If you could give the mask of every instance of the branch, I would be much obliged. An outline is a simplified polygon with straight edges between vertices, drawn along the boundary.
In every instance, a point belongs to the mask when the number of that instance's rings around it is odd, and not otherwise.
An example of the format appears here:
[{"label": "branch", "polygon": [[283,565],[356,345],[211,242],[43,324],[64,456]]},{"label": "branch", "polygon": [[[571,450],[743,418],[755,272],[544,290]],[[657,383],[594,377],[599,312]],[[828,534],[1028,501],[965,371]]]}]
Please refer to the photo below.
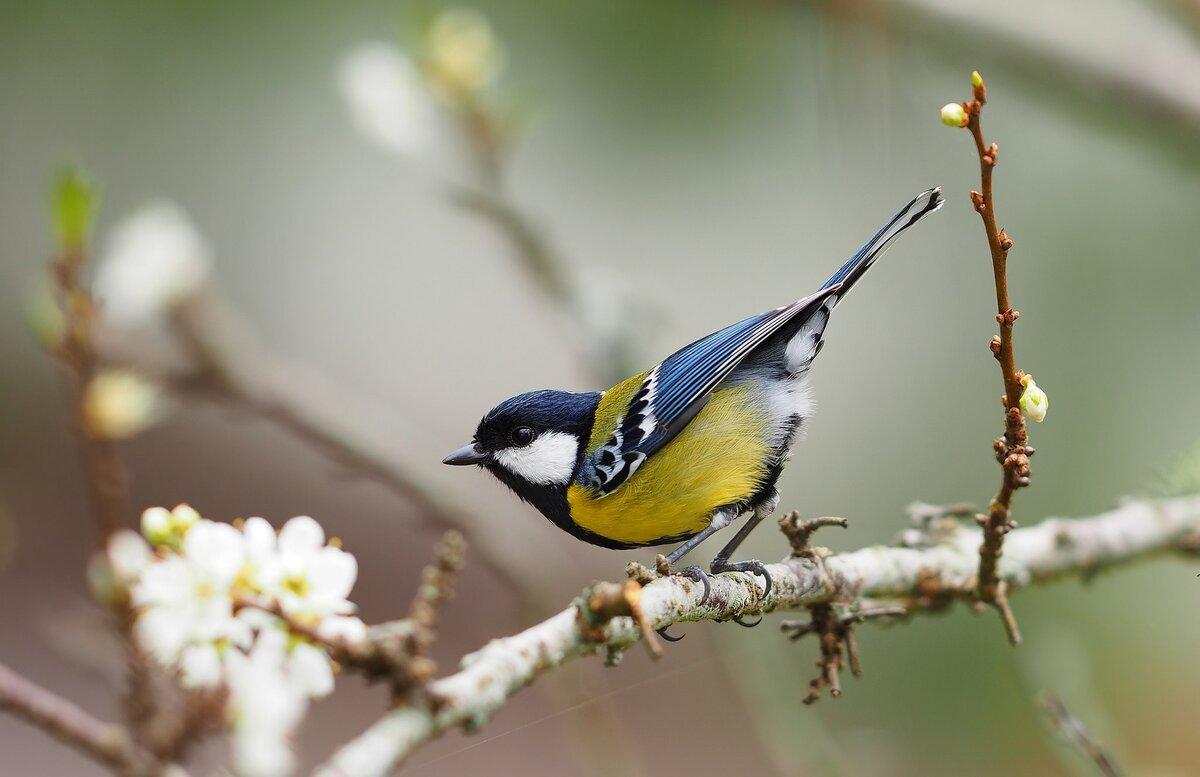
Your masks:
[{"label": "branch", "polygon": [[[130,503],[126,467],[112,438],[96,427],[89,418],[87,393],[100,371],[102,363],[96,341],[99,319],[96,305],[90,290],[84,283],[84,273],[88,260],[88,239],[98,197],[80,171],[68,170],[59,178],[54,195],[53,219],[58,247],[57,255],[49,264],[55,284],[55,297],[62,316],[62,329],[53,350],[56,357],[71,371],[76,385],[73,406],[77,435],[83,458],[93,513],[99,532],[99,547],[106,548],[110,537],[127,523]],[[147,729],[157,712],[147,660],[132,635],[133,615],[125,605],[117,613],[127,660],[128,684],[123,700],[126,720],[133,728],[138,740],[144,742]]]},{"label": "branch", "polygon": [[58,181],[55,193],[55,214],[58,250],[50,265],[56,303],[62,316],[62,329],[53,349],[54,354],[72,373],[75,388],[72,410],[81,451],[93,515],[99,532],[99,545],[103,547],[111,535],[126,523],[129,510],[128,475],[113,440],[95,429],[89,421],[86,394],[100,369],[94,338],[97,321],[96,305],[82,278],[88,262],[87,240],[97,197],[79,171],[67,171]]},{"label": "branch", "polygon": [[[109,332],[102,344],[104,360],[149,375],[177,393],[207,398],[253,413],[278,425],[348,472],[373,480],[411,505],[423,519],[440,528],[456,528],[471,536],[483,536],[493,528],[477,514],[435,493],[401,459],[399,450],[385,440],[376,423],[369,425],[358,420],[379,418],[377,413],[358,412],[345,393],[302,364],[284,359],[262,345],[259,336],[211,288],[185,299],[175,310],[173,327],[187,348],[183,355],[131,341],[124,332]],[[527,603],[541,601],[536,582],[524,579],[516,560],[523,545],[497,542],[477,542],[479,557],[504,582],[505,588],[519,593]]]},{"label": "branch", "polygon": [[1027,446],[1028,437],[1025,419],[1021,408],[1022,374],[1016,369],[1012,327],[1020,314],[1011,307],[1007,276],[1007,259],[1012,243],[1005,231],[997,226],[993,193],[993,173],[998,153],[998,145],[986,143],[981,126],[981,113],[986,100],[986,86],[977,71],[972,74],[973,100],[962,104],[979,159],[982,192],[971,191],[970,198],[975,210],[980,214],[989,248],[994,278],[999,335],[991,341],[991,350],[999,364],[1004,386],[1005,435],[993,441],[995,453],[1002,470],[1002,482],[996,495],[990,503],[987,517],[981,521],[983,542],[979,550],[978,592],[980,600],[994,606],[1000,614],[1009,639],[1014,646],[1020,644],[1021,638],[1015,619],[1007,602],[1006,590],[997,572],[1005,535],[1016,527],[1011,517],[1013,492],[1030,483],[1029,458],[1034,449]]},{"label": "branch", "polygon": [[1092,736],[1081,720],[1075,716],[1060,697],[1051,693],[1045,693],[1039,700],[1048,717],[1052,730],[1094,764],[1098,772],[1106,777],[1121,777],[1122,771],[1116,761]]},{"label": "branch", "polygon": [[[700,585],[681,577],[660,578],[642,588],[639,604],[643,616],[654,629],[685,621],[716,620],[830,603],[851,604],[862,598],[899,601],[907,611],[936,609],[952,599],[972,600],[976,594],[977,548],[982,535],[976,528],[960,525],[953,531],[940,530],[936,542],[924,547],[872,547],[833,556],[821,549],[768,566],[774,585],[764,600],[754,576],[738,572],[713,576],[710,602],[703,605]],[[317,773],[321,777],[364,777],[387,774],[424,743],[455,727],[477,730],[518,691],[550,671],[574,659],[603,649],[616,654],[641,638],[641,630],[631,617],[619,617],[607,624],[598,642],[574,605],[517,635],[494,640],[463,660],[460,672],[428,684],[423,705],[397,708],[338,751]],[[1099,516],[1079,519],[1049,519],[1034,527],[1011,532],[999,571],[1009,590],[1067,575],[1080,575],[1156,553],[1185,550],[1186,540],[1200,532],[1200,495],[1165,500],[1131,502]]]},{"label": "branch", "polygon": [[[137,747],[129,734],[122,726],[98,720],[79,707],[0,664],[0,709],[19,717],[87,756],[124,774],[137,775],[159,774],[163,767],[149,753]],[[180,775],[184,774],[181,770],[174,773]]]},{"label": "branch", "polygon": [[[889,0],[880,4],[899,11],[884,18],[903,27],[925,48],[934,34],[970,44],[972,57],[984,51],[1041,88],[1057,89],[1060,95],[1090,100],[1097,111],[1110,118],[1118,110],[1136,111],[1139,118],[1158,127],[1167,122],[1190,149],[1200,125],[1200,85],[1193,79],[1180,79],[1179,74],[1196,72],[1200,65],[1200,57],[1190,33],[1169,22],[1157,22],[1149,13],[1133,35],[1124,24],[1108,30],[1099,25],[1032,23],[1028,14],[998,4],[981,14],[977,6],[952,0]],[[1142,45],[1148,39],[1155,40],[1154,56],[1146,56]],[[878,17],[866,14],[863,20],[869,22]]]}]

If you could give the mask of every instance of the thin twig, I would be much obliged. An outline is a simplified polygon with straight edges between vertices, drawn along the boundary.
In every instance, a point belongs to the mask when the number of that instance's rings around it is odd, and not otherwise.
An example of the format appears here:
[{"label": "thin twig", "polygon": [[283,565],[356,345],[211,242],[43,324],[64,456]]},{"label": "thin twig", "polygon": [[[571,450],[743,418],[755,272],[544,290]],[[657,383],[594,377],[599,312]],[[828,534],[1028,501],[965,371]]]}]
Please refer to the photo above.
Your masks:
[{"label": "thin twig", "polygon": [[999,336],[992,341],[991,349],[999,364],[1004,385],[1005,435],[994,441],[994,449],[1002,470],[1001,486],[990,504],[987,517],[981,521],[983,540],[979,553],[978,593],[981,600],[995,607],[1000,614],[1009,640],[1014,646],[1020,644],[1021,637],[998,572],[1004,537],[1015,525],[1011,518],[1013,493],[1030,482],[1029,457],[1033,450],[1027,446],[1027,430],[1020,404],[1022,391],[1021,376],[1016,368],[1013,341],[1013,326],[1020,314],[1011,307],[1007,276],[1007,261],[1012,242],[1003,229],[997,227],[993,190],[993,173],[998,153],[997,144],[985,142],[981,124],[981,112],[986,100],[986,87],[977,72],[972,74],[974,99],[962,105],[968,117],[967,126],[974,140],[980,166],[981,192],[972,191],[970,196],[974,209],[980,214],[989,247],[994,278]]},{"label": "thin twig", "polygon": [[[705,603],[701,586],[685,577],[660,578],[642,588],[639,603],[644,618],[655,629],[681,621],[727,620],[735,616],[863,599],[899,601],[909,612],[942,595],[968,601],[975,596],[980,531],[964,524],[931,548],[871,547],[843,554],[793,557],[767,567],[774,585],[765,599],[753,574],[729,573],[713,576],[711,595]],[[461,671],[426,685],[428,704],[397,708],[342,748],[316,773],[322,777],[386,775],[420,746],[452,728],[463,726],[475,731],[514,694],[561,665],[597,651],[618,652],[642,638],[642,631],[631,617],[618,617],[606,624],[603,643],[582,629],[578,606],[574,605],[518,635],[497,639],[463,660]],[[1180,551],[1182,542],[1200,530],[1200,499],[1199,495],[1154,502],[1130,502],[1102,515],[1072,520],[1051,518],[1034,527],[1013,531],[1008,538],[1003,580],[1011,589],[1165,552]]]},{"label": "thin twig", "polygon": [[1047,713],[1052,730],[1075,748],[1086,758],[1094,764],[1099,773],[1107,777],[1120,777],[1123,773],[1117,762],[1092,736],[1081,720],[1074,715],[1061,698],[1055,694],[1047,692],[1041,695],[1040,704]]},{"label": "thin twig", "polygon": [[0,663],[0,709],[17,716],[100,763],[127,775],[148,775],[161,773],[162,767],[152,755],[137,746],[127,730],[120,725],[99,720],[71,702],[34,683]]}]

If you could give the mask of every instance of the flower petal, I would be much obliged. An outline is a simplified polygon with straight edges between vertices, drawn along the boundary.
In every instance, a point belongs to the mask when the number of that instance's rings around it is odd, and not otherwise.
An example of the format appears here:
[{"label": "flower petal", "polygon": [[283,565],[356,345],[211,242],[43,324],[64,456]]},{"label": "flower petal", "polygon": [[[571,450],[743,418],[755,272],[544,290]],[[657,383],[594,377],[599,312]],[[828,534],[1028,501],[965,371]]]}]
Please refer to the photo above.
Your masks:
[{"label": "flower petal", "polygon": [[278,544],[280,551],[304,556],[313,553],[325,544],[325,535],[323,529],[315,520],[308,516],[299,516],[289,520],[280,531],[278,539]]},{"label": "flower petal", "polygon": [[310,698],[323,697],[332,692],[334,685],[333,671],[329,659],[324,651],[310,644],[301,642],[292,650],[288,664],[289,682],[298,693]]},{"label": "flower petal", "polygon": [[183,554],[189,562],[220,587],[230,584],[243,567],[245,555],[242,534],[229,524],[203,520],[190,529],[184,538],[183,547]]},{"label": "flower petal", "polygon": [[220,656],[215,646],[211,644],[201,644],[187,647],[180,658],[180,681],[185,687],[194,688],[211,688],[219,685],[222,679],[221,672],[221,661]]}]

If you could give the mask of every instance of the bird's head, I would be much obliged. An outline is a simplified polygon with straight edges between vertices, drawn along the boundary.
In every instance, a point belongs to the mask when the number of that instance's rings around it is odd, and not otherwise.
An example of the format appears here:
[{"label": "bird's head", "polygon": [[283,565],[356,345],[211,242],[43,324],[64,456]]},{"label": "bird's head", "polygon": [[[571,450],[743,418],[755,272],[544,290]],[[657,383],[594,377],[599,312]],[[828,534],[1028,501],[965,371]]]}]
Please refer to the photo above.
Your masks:
[{"label": "bird's head", "polygon": [[485,467],[523,498],[541,507],[537,498],[539,492],[564,489],[570,482],[588,443],[600,395],[596,393],[575,393],[552,390],[539,390],[518,395],[504,401],[487,413],[479,423],[472,441],[446,456],[442,462],[449,465],[479,465]]}]

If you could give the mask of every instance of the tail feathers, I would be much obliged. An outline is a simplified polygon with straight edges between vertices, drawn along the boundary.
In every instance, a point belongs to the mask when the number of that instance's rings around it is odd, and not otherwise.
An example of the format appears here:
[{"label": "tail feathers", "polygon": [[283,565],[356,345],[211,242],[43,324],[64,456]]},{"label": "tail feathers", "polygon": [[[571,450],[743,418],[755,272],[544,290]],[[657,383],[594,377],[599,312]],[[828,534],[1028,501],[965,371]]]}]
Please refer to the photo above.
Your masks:
[{"label": "tail feathers", "polygon": [[855,254],[823,285],[821,289],[827,289],[836,284],[840,284],[840,289],[837,294],[838,298],[842,297],[901,233],[930,213],[937,211],[944,203],[940,187],[935,187],[917,195],[897,213]]}]

